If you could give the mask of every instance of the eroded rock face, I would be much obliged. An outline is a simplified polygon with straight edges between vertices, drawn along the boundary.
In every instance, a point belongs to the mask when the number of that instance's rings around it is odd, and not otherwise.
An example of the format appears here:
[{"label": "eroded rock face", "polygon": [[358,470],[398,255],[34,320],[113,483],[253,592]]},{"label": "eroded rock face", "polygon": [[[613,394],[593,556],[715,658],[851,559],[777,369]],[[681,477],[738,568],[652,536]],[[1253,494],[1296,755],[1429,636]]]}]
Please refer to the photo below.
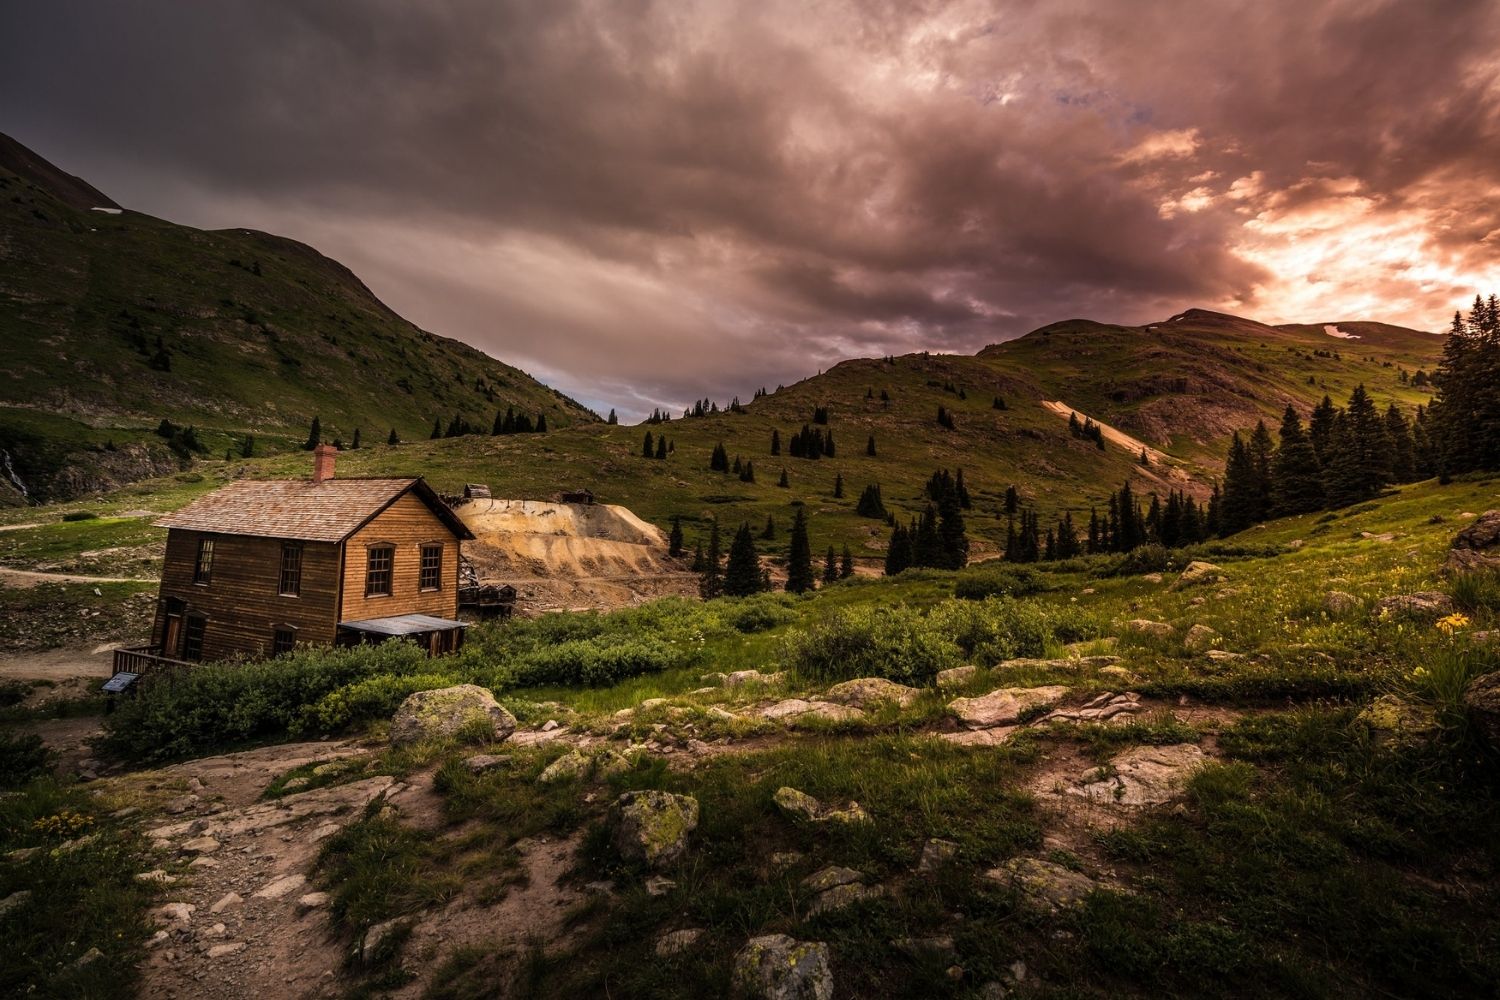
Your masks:
[{"label": "eroded rock face", "polygon": [[686,854],[689,836],[699,823],[699,804],[695,798],[657,790],[624,792],[610,807],[609,816],[613,844],[623,858],[655,868],[664,867]]},{"label": "eroded rock face", "polygon": [[451,687],[413,693],[405,699],[391,720],[390,737],[393,745],[400,746],[428,739],[453,739],[461,734],[479,736],[492,741],[504,740],[515,730],[517,722],[514,716],[496,701],[490,691],[476,685],[463,684]]},{"label": "eroded rock face", "polygon": [[870,677],[851,680],[835,685],[828,690],[826,698],[830,701],[867,711],[884,703],[894,703],[905,708],[916,700],[920,692],[916,689],[881,678]]},{"label": "eroded rock face", "polygon": [[1470,682],[1463,693],[1463,702],[1474,725],[1492,749],[1500,750],[1500,670],[1483,675]]},{"label": "eroded rock face", "polygon": [[736,991],[742,995],[757,1000],[831,1000],[834,990],[828,945],[821,942],[800,942],[783,933],[753,937],[735,956],[733,978]]},{"label": "eroded rock face", "polygon": [[1481,515],[1455,537],[1443,569],[1451,575],[1488,570],[1500,570],[1500,510],[1490,510]]},{"label": "eroded rock face", "polygon": [[967,727],[978,729],[1017,724],[1024,713],[1036,707],[1053,704],[1066,695],[1068,688],[1058,685],[1030,688],[1002,688],[980,697],[955,699],[948,707]]},{"label": "eroded rock face", "polygon": [[1446,594],[1434,591],[1400,595],[1395,595],[1381,599],[1374,608],[1374,613],[1377,618],[1400,618],[1433,621],[1452,612],[1454,608],[1453,600]]}]

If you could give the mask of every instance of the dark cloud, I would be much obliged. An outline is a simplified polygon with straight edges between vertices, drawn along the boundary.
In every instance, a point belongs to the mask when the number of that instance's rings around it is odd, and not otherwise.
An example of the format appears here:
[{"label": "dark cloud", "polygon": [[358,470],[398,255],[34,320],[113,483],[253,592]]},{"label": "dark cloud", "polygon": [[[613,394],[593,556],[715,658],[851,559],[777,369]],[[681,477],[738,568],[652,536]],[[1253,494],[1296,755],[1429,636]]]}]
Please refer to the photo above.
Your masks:
[{"label": "dark cloud", "polygon": [[1499,273],[1494,262],[1500,224],[1500,91],[1496,87],[1500,14],[1489,0],[1270,0],[1254,5],[1007,3],[552,2],[541,4],[468,0],[115,4],[38,4],[0,39],[0,126],[130,206],[201,226],[249,225],[304,239],[351,264],[381,296],[420,323],[522,364],[580,397],[630,412],[792,380],[846,356],[926,348],[969,350],[1062,317],[1142,322],[1195,304],[1238,309],[1269,319],[1377,318],[1429,325]]}]

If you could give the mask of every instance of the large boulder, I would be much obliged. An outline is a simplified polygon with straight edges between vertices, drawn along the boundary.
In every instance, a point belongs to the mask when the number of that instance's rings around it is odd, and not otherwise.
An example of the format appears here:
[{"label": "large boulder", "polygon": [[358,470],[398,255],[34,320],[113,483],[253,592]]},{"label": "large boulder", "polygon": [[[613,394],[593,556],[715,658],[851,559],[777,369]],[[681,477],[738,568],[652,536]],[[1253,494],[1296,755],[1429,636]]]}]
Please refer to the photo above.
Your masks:
[{"label": "large boulder", "polygon": [[1184,646],[1189,652],[1200,653],[1208,652],[1221,638],[1220,634],[1210,627],[1200,624],[1193,624],[1184,637]]},{"label": "large boulder", "polygon": [[1454,575],[1471,572],[1490,570],[1500,570],[1500,510],[1489,510],[1457,534],[1452,544],[1444,566],[1445,572]]},{"label": "large boulder", "polygon": [[1058,685],[1029,688],[1012,687],[999,689],[983,696],[956,699],[947,706],[959,720],[971,729],[984,729],[1018,723],[1022,715],[1035,708],[1047,706],[1057,702],[1067,694],[1068,688]]},{"label": "large boulder", "polygon": [[1001,885],[1013,888],[1024,898],[1041,909],[1053,912],[1081,906],[1098,885],[1095,881],[1084,875],[1047,860],[1031,857],[1019,857],[985,873],[985,878]]},{"label": "large boulder", "polygon": [[1500,752],[1500,670],[1482,675],[1471,682],[1463,692],[1463,702],[1471,721],[1492,749]]},{"label": "large boulder", "polygon": [[1125,622],[1124,629],[1132,633],[1149,638],[1162,640],[1171,638],[1175,630],[1170,624],[1146,619],[1136,619]]},{"label": "large boulder", "polygon": [[1378,742],[1384,743],[1405,744],[1418,742],[1432,736],[1438,729],[1436,714],[1431,707],[1407,700],[1394,693],[1388,693],[1377,698],[1360,713],[1359,719],[1367,725]]},{"label": "large boulder", "polygon": [[428,739],[453,739],[461,734],[491,741],[505,740],[516,729],[516,718],[496,701],[490,691],[473,684],[460,684],[452,687],[416,692],[405,699],[392,718],[390,728],[390,738],[393,745],[400,746]]},{"label": "large boulder", "polygon": [[1173,585],[1173,589],[1180,589],[1200,585],[1220,582],[1224,579],[1221,566],[1204,561],[1195,560],[1189,563],[1177,580]]},{"label": "large boulder", "polygon": [[733,976],[734,988],[739,995],[756,1000],[831,1000],[834,990],[828,945],[821,942],[800,942],[782,933],[754,937],[735,955]]},{"label": "large boulder", "polygon": [[699,823],[699,804],[695,798],[656,790],[624,792],[610,807],[608,820],[612,833],[612,842],[622,858],[656,868],[661,868],[679,859],[687,850],[689,836]]},{"label": "large boulder", "polygon": [[1397,618],[1434,621],[1454,611],[1454,602],[1449,595],[1434,591],[1429,591],[1386,597],[1377,602],[1373,611],[1376,618],[1385,619],[1393,619]]},{"label": "large boulder", "polygon": [[1326,612],[1335,617],[1340,617],[1349,614],[1359,608],[1361,602],[1355,595],[1342,591],[1333,590],[1326,593],[1323,598],[1322,605]]}]

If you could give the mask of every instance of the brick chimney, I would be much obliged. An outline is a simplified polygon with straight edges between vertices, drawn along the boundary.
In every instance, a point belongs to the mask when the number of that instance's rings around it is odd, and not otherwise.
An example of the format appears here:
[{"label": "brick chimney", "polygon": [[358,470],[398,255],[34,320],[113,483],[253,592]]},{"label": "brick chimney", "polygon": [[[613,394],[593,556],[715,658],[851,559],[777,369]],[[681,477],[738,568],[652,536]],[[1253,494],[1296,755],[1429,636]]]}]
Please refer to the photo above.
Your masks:
[{"label": "brick chimney", "polygon": [[338,450],[331,445],[320,443],[314,449],[314,467],[312,480],[315,485],[334,478],[335,457]]}]

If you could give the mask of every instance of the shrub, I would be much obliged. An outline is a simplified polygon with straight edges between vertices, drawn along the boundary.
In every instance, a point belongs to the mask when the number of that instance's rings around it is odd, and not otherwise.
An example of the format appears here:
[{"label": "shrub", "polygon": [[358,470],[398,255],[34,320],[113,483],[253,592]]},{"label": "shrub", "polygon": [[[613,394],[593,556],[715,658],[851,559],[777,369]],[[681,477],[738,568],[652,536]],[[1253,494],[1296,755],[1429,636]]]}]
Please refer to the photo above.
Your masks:
[{"label": "shrub", "polygon": [[448,687],[460,682],[448,675],[438,674],[393,675],[383,674],[342,686],[326,695],[315,704],[305,708],[297,729],[301,731],[315,730],[328,731],[340,730],[352,724],[391,716],[408,696],[415,692]]},{"label": "shrub", "polygon": [[97,519],[98,515],[90,511],[74,511],[63,514],[61,518],[62,522],[78,522]]},{"label": "shrub", "polygon": [[786,664],[805,677],[821,680],[878,677],[906,683],[929,684],[939,671],[960,664],[961,650],[955,642],[935,630],[913,610],[904,607],[888,608],[864,606],[839,610],[809,627],[788,633],[783,648]]},{"label": "shrub", "polygon": [[723,621],[737,632],[748,634],[766,631],[795,620],[796,614],[790,607],[796,598],[784,595],[760,595],[740,600],[726,601],[721,613]]},{"label": "shrub", "polygon": [[52,755],[45,747],[40,736],[30,733],[0,732],[0,789],[12,789],[21,787],[47,770]]},{"label": "shrub", "polygon": [[978,600],[996,596],[1017,597],[1043,592],[1050,588],[1042,574],[1030,567],[1018,566],[965,571],[957,577],[954,586],[954,596],[959,599]]},{"label": "shrub", "polygon": [[509,675],[512,683],[518,686],[554,685],[578,685],[601,686],[631,677],[686,665],[691,658],[690,654],[663,640],[652,638],[640,638],[627,640],[599,637],[561,643],[537,650],[512,668]]},{"label": "shrub", "polygon": [[1138,547],[1122,555],[1116,569],[1117,575],[1136,575],[1166,571],[1170,564],[1170,552],[1163,546],[1156,543],[1150,543]]}]

